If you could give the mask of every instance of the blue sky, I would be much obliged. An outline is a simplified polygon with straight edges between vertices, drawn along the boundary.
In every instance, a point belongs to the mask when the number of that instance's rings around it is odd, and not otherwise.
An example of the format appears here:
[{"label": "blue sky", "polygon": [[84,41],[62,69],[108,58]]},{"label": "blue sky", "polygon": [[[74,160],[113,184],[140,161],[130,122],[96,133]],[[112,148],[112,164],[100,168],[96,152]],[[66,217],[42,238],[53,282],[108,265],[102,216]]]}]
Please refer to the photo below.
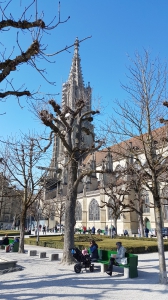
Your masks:
[{"label": "blue sky", "polygon": [[[135,51],[143,53],[143,49],[149,49],[154,57],[159,56],[163,63],[168,60],[168,24],[167,20],[168,4],[168,0],[61,0],[61,19],[63,20],[70,16],[68,22],[59,26],[48,34],[44,34],[41,42],[44,46],[48,45],[46,53],[52,53],[74,43],[76,36],[80,40],[92,34],[92,38],[85,41],[80,45],[80,54],[84,80],[87,85],[89,81],[93,90],[93,106],[102,108],[102,115],[98,118],[102,122],[107,121],[109,115],[113,112],[115,99],[123,100],[126,96],[120,86],[120,82],[125,83],[127,70],[126,68],[129,64],[127,53],[133,58]],[[36,91],[40,86],[40,92],[44,95],[50,93],[60,93],[60,95],[55,97],[60,103],[61,95],[62,83],[67,80],[71,64],[73,53],[73,48],[71,48],[70,53],[66,52],[61,53],[54,58],[55,63],[48,63],[39,59],[38,66],[42,69],[46,69],[46,76],[48,80],[56,82],[56,86],[49,85],[35,70],[28,66],[21,66],[9,77],[16,88],[21,87],[23,83],[30,91]],[[42,132],[45,128],[36,117],[30,112],[25,98],[20,98],[20,103],[23,108],[19,106],[16,98],[10,97],[6,101],[0,103],[0,113],[7,113],[1,116],[0,139],[4,139],[8,136],[31,131]],[[12,48],[15,43],[16,47],[12,55],[16,54],[20,55],[20,50],[16,43],[16,37],[17,29],[1,33],[1,42],[0,49],[1,53],[6,48],[5,57],[12,53]],[[58,16],[58,1],[54,0],[39,0],[38,3],[39,12],[44,11],[44,20],[48,23],[52,20],[54,16]],[[10,11],[13,17],[18,19],[29,0],[13,0],[6,12],[7,16]],[[32,41],[30,34],[21,32],[18,37],[20,47],[25,51]],[[1,84],[2,91],[6,83]]]}]

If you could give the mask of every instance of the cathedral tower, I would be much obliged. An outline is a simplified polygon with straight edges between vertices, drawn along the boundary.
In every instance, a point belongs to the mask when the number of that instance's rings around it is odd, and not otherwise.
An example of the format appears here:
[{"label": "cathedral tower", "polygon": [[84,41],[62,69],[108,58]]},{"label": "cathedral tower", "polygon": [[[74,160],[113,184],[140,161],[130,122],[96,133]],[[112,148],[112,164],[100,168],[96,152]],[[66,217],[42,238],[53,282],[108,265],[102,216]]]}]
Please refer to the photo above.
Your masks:
[{"label": "cathedral tower", "polygon": [[[81,60],[79,54],[79,42],[77,37],[74,44],[74,53],[68,79],[67,82],[63,83],[62,90],[62,100],[61,105],[63,109],[67,106],[74,110],[76,105],[76,101],[81,99],[85,101],[85,105],[83,109],[83,113],[91,110],[91,90],[90,83],[85,87],[83,77],[81,66]],[[49,166],[56,168],[56,173],[51,175],[58,178],[57,174],[58,174],[61,169],[64,172],[61,172],[63,177],[61,180],[64,183],[66,183],[66,175],[63,169],[63,165],[67,162],[64,153],[64,147],[59,137],[55,135],[53,150],[51,165]],[[84,145],[90,147],[93,142],[93,138],[90,134],[89,136],[85,134],[81,138]],[[93,125],[89,122],[84,126],[89,128],[92,133],[93,131]]]}]

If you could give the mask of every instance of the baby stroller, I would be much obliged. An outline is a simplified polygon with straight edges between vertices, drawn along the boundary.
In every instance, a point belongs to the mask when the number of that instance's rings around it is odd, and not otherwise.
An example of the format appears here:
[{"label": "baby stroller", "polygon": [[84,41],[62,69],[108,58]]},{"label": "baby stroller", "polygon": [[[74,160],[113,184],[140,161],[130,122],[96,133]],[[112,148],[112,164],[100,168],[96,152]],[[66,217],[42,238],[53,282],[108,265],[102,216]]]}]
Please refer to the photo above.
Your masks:
[{"label": "baby stroller", "polygon": [[87,255],[83,255],[81,251],[77,248],[73,248],[69,250],[71,251],[71,253],[75,259],[78,263],[74,265],[74,270],[76,273],[80,273],[83,267],[84,269],[89,268],[90,272],[93,272],[94,270],[94,264],[91,263],[91,259],[89,254]]}]

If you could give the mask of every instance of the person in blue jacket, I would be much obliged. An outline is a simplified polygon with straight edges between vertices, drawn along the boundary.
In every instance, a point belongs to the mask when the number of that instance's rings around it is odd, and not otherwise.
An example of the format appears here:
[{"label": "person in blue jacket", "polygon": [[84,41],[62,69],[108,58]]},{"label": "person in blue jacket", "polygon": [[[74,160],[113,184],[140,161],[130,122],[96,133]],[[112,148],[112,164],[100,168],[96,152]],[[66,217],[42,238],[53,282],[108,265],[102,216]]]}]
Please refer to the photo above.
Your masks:
[{"label": "person in blue jacket", "polygon": [[97,261],[99,257],[98,256],[98,246],[94,240],[93,239],[90,243],[91,260],[93,261]]},{"label": "person in blue jacket", "polygon": [[92,230],[92,234],[95,234],[95,227],[93,225]]}]

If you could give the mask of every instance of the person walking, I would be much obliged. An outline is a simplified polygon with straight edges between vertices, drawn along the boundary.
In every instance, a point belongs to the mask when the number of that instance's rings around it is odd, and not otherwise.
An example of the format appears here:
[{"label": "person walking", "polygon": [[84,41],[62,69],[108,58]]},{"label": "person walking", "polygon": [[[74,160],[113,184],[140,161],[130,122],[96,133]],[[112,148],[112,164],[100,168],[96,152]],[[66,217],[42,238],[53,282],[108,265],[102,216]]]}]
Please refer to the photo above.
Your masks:
[{"label": "person walking", "polygon": [[43,231],[42,229],[43,235],[46,234],[46,227],[47,226],[43,225]]}]

